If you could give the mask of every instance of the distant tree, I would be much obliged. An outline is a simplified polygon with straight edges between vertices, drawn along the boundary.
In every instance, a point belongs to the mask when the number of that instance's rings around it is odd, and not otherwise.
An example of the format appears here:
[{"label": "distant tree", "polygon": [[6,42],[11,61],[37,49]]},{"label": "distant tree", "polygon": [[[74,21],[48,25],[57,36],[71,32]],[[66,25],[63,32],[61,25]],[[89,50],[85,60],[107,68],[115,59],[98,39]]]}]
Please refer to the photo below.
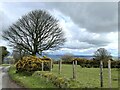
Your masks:
[{"label": "distant tree", "polygon": [[95,59],[94,57],[94,59],[98,61],[102,60],[104,62],[105,61],[109,61],[107,60],[112,59],[112,57],[108,51],[104,48],[99,48],[94,54]]},{"label": "distant tree", "polygon": [[0,46],[0,54],[1,52],[0,58],[2,63],[3,63],[4,57],[8,55],[10,53],[6,50],[8,49],[4,46]]},{"label": "distant tree", "polygon": [[71,54],[66,54],[61,57],[61,58],[63,62],[71,62],[73,60],[74,56]]},{"label": "distant tree", "polygon": [[42,55],[42,51],[50,49],[57,48],[65,42],[65,39],[62,30],[62,28],[60,28],[58,20],[56,19],[52,16],[46,11],[40,10],[34,10],[36,11],[32,11],[27,14],[23,16],[14,24],[9,27],[9,28],[10,29],[3,32],[3,37],[4,39],[9,41],[11,46],[15,47],[19,50],[23,49],[25,53],[26,51],[33,55],[37,55],[35,54],[37,53],[41,55]]}]

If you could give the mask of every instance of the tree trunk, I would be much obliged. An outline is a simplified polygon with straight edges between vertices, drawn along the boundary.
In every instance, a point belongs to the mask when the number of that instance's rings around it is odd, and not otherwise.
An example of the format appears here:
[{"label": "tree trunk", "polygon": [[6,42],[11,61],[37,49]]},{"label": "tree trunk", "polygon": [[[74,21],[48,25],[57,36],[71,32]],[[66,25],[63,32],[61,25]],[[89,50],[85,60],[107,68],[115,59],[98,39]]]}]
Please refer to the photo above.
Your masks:
[{"label": "tree trunk", "polygon": [[113,87],[111,85],[111,60],[109,60],[108,63],[108,71],[109,83],[108,81],[109,85],[109,88]]},{"label": "tree trunk", "polygon": [[32,55],[35,56],[36,56],[36,52],[32,52]]},{"label": "tree trunk", "polygon": [[100,64],[100,84],[102,88],[103,86],[103,63],[101,59]]},{"label": "tree trunk", "polygon": [[21,60],[22,58],[22,50],[19,50],[20,58]]}]

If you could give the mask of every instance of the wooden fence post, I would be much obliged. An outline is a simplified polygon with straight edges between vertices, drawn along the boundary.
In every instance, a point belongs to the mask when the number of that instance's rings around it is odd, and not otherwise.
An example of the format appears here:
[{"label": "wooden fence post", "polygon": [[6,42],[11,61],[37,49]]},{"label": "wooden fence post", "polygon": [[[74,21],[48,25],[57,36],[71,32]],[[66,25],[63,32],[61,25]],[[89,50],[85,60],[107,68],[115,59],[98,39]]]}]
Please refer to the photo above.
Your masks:
[{"label": "wooden fence post", "polygon": [[51,59],[50,64],[50,71],[52,71],[52,65],[53,63]]},{"label": "wooden fence post", "polygon": [[75,64],[77,67],[77,60],[75,60]]},{"label": "wooden fence post", "polygon": [[73,61],[73,79],[77,80],[76,79],[76,74],[75,65],[75,61]]},{"label": "wooden fence post", "polygon": [[101,59],[100,61],[100,84],[102,88],[103,86],[103,63]]},{"label": "wooden fence post", "polygon": [[44,67],[44,62],[42,60],[42,72]]},{"label": "wooden fence post", "polygon": [[61,64],[62,66],[62,61],[60,59],[59,62],[59,74],[61,74],[61,66],[62,68]]},{"label": "wooden fence post", "polygon": [[111,60],[108,60],[108,73],[109,83],[108,81],[109,85],[109,88],[113,87],[111,85]]}]

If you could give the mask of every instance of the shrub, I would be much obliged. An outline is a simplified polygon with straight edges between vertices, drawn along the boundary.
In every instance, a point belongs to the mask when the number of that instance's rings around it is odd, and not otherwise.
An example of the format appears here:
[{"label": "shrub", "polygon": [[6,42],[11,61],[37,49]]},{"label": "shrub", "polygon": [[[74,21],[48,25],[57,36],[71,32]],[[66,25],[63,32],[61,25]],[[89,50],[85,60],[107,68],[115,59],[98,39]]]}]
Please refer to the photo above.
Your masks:
[{"label": "shrub", "polygon": [[93,66],[89,64],[86,64],[87,69],[88,68],[91,68]]},{"label": "shrub", "polygon": [[85,64],[83,64],[79,65],[83,68],[85,67]]},{"label": "shrub", "polygon": [[48,63],[48,58],[39,58],[35,56],[26,56],[28,57],[24,57],[16,63],[16,68],[17,72],[21,72],[34,73],[32,72],[42,70],[42,62],[44,62],[44,70],[48,71],[49,69],[50,71],[50,63]]},{"label": "shrub", "polygon": [[94,68],[99,68],[99,65],[93,65]]},{"label": "shrub", "polygon": [[46,81],[50,81],[51,82],[56,86],[59,88],[69,88],[70,84],[70,80],[63,77],[58,77],[52,73],[46,72],[41,72],[37,71],[32,75],[36,76],[40,77],[39,76],[43,78],[46,78]]},{"label": "shrub", "polygon": [[117,66],[117,61],[111,61],[111,68],[116,68]]},{"label": "shrub", "polygon": [[74,58],[74,60],[77,60],[77,64],[81,66],[83,66],[85,64],[86,60],[87,59],[81,58]]},{"label": "shrub", "polygon": [[119,60],[115,62],[117,63],[116,68],[120,68],[120,61]]}]

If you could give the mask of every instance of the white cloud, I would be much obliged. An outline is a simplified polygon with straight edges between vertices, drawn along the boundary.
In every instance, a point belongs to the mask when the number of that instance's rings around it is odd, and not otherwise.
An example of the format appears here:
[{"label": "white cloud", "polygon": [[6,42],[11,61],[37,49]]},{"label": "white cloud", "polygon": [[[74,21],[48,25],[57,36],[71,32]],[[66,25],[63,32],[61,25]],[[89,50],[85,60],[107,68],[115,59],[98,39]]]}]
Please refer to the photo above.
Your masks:
[{"label": "white cloud", "polygon": [[[62,52],[71,53],[81,54],[84,53],[89,54],[93,54],[95,50],[97,50],[99,48],[103,47],[105,48],[112,53],[114,54],[112,55],[116,55],[117,54],[112,51],[113,49],[116,52],[118,48],[117,46],[118,40],[118,32],[102,33],[96,33],[88,32],[85,28],[81,28],[72,21],[70,17],[65,15],[59,11],[54,9],[52,12],[53,15],[60,20],[60,25],[63,29],[63,30],[65,33],[66,39],[67,37],[67,42],[65,44],[61,50],[60,48],[59,52],[64,53]],[[55,53],[58,52],[58,51],[55,51]]]},{"label": "white cloud", "polygon": [[[116,13],[113,10],[109,12],[112,17],[111,19],[107,18],[106,16],[106,22],[104,22],[103,18],[104,17],[103,13],[100,13],[99,16],[94,17],[95,15],[99,15],[96,12],[97,11],[92,11],[93,10],[95,9],[92,7],[91,11],[90,10],[87,14],[87,10],[88,12],[90,6],[95,4],[90,3],[88,7],[87,4],[84,3],[84,5],[75,3],[74,2],[70,9],[70,5],[72,5],[72,2],[69,6],[69,3],[65,3],[57,4],[57,5],[54,3],[29,3],[25,2],[27,3],[0,3],[0,14],[2,10],[2,14],[0,16],[3,22],[2,23],[4,22],[4,25],[15,22],[15,21],[23,15],[32,10],[37,9],[44,9],[49,10],[50,13],[58,19],[60,20],[60,26],[62,27],[65,34],[66,39],[67,37],[67,41],[65,44],[60,50],[54,51],[52,52],[54,53],[66,53],[85,54],[93,54],[94,51],[101,47],[103,47],[109,50],[114,54],[118,53],[116,52],[118,48],[118,35],[116,30],[112,32],[113,29],[117,25],[115,24],[114,26],[113,24],[116,23],[116,18],[115,18]],[[99,5],[99,7],[95,6],[99,11],[102,12],[107,11],[105,12],[106,14],[104,15],[108,15],[106,12],[109,10],[107,9],[103,10],[105,11],[100,10],[101,5],[103,4]],[[106,26],[102,28],[104,29],[100,31],[101,28],[95,28],[95,27],[99,26]],[[8,45],[4,43],[6,42],[2,40],[1,40],[1,45]],[[113,27],[109,33],[109,29],[112,27],[108,28],[111,24],[111,26],[113,25]],[[112,5],[110,3],[107,8],[111,6]],[[111,15],[111,13],[112,11],[115,15]],[[91,31],[90,28],[94,29],[91,33]],[[109,24],[108,20],[112,20],[111,21]],[[50,50],[49,50],[45,52],[51,52]],[[91,14],[92,13],[90,12],[95,12],[94,13]],[[105,5],[104,3],[104,7],[106,7]],[[84,26],[84,28],[80,28]],[[114,7],[114,4],[113,6],[111,7]],[[89,15],[90,13],[91,15],[90,14],[90,18]],[[100,23],[97,22],[100,21]],[[113,23],[111,22],[113,21],[114,21]],[[95,29],[97,30],[95,31],[94,31]],[[104,23],[102,24],[103,21]],[[99,30],[98,32],[97,29]],[[4,20],[3,18],[4,16]],[[96,19],[97,17],[97,21]],[[83,19],[83,23],[82,21]],[[87,27],[86,25],[87,23]],[[94,28],[94,24],[95,26]],[[105,30],[106,28],[106,32]],[[116,3],[115,5],[116,6]],[[78,10],[79,9],[81,10]],[[59,11],[60,10],[62,11]],[[99,32],[101,33],[98,33]],[[104,33],[105,32],[107,33]]]}]

